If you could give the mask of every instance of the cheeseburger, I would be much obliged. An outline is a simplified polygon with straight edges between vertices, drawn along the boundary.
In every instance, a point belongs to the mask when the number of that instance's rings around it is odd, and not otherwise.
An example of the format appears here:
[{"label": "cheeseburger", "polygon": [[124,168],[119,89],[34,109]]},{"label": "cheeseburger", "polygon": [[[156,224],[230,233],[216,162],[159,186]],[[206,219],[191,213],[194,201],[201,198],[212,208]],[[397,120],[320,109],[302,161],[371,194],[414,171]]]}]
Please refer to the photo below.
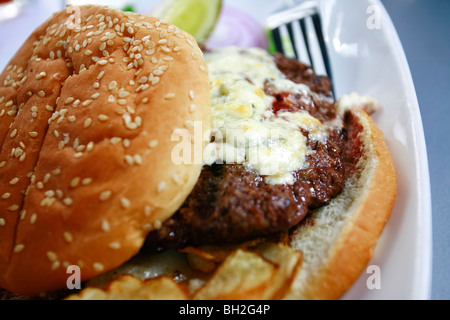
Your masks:
[{"label": "cheeseburger", "polygon": [[[78,266],[85,290],[72,298],[107,297],[132,298],[131,287],[171,288],[164,298],[186,297],[198,299],[259,298],[338,299],[355,281],[367,263],[392,209],[396,187],[394,166],[381,133],[368,114],[377,108],[373,99],[352,94],[334,102],[329,79],[315,74],[310,67],[281,55],[273,56],[261,49],[231,47],[202,52],[191,36],[168,22],[150,16],[118,11],[104,7],[83,6],[76,20],[66,11],[58,12],[33,32],[0,76],[0,240],[0,286],[11,294],[44,295],[67,288],[68,266]],[[118,273],[133,274],[138,264],[139,274],[117,278]],[[90,287],[98,287],[99,295],[91,295]],[[122,295],[114,296],[111,288],[119,288]]]}]

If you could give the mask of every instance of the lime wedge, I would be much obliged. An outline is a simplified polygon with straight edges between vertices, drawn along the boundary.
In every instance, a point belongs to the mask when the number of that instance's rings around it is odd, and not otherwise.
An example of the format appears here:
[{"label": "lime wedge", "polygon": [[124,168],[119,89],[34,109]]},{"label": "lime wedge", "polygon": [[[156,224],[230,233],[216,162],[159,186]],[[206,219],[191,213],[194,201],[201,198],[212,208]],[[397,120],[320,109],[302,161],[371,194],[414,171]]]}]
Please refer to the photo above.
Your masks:
[{"label": "lime wedge", "polygon": [[200,44],[204,43],[216,25],[222,5],[222,0],[165,0],[160,4],[158,5],[152,13],[153,16],[169,21],[180,28],[191,34],[197,41]]}]

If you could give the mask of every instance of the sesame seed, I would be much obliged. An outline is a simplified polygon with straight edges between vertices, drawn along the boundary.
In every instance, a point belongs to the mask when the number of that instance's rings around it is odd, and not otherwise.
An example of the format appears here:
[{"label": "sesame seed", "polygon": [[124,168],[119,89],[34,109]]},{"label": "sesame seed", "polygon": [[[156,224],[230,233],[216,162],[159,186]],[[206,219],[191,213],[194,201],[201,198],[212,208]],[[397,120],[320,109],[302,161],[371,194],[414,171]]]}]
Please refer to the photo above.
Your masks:
[{"label": "sesame seed", "polygon": [[121,248],[121,244],[118,242],[113,242],[109,244],[109,247],[112,249],[117,250]]},{"label": "sesame seed", "polygon": [[120,91],[119,94],[119,98],[124,98],[128,96],[129,96],[130,93],[127,91]]},{"label": "sesame seed", "polygon": [[102,223],[101,227],[103,231],[108,232],[110,229],[110,225],[108,221],[107,220],[103,220]]},{"label": "sesame seed", "polygon": [[175,98],[175,93],[170,93],[166,95],[165,98],[165,99],[169,100]]},{"label": "sesame seed", "polygon": [[134,159],[135,163],[139,164],[140,166],[143,162],[142,158],[139,154],[135,154],[137,155],[134,155]]},{"label": "sesame seed", "polygon": [[86,151],[91,151],[94,147],[94,142],[90,141],[87,145],[86,147]]},{"label": "sesame seed", "polygon": [[81,183],[84,185],[87,185],[91,183],[92,182],[92,178],[84,178]]},{"label": "sesame seed", "polygon": [[5,226],[6,224],[6,220],[4,218],[0,218],[0,226]]},{"label": "sesame seed", "polygon": [[37,214],[35,213],[33,213],[30,218],[30,224],[34,224],[36,222],[37,218]]},{"label": "sesame seed", "polygon": [[19,180],[19,178],[15,177],[17,178],[13,178],[12,181],[11,179],[9,183],[12,185],[15,185]]},{"label": "sesame seed", "polygon": [[93,51],[92,51],[88,49],[88,50],[85,51],[85,55],[88,56],[92,55],[93,53]]},{"label": "sesame seed", "polygon": [[101,201],[105,201],[109,199],[112,193],[110,190],[107,190],[100,193],[99,198]]},{"label": "sesame seed", "polygon": [[99,120],[103,122],[108,120],[110,118],[106,115],[102,114],[101,113],[98,117]]},{"label": "sesame seed", "polygon": [[158,184],[157,191],[160,192],[161,192],[165,190],[167,185],[166,182],[162,181]]},{"label": "sesame seed", "polygon": [[63,237],[65,241],[69,242],[69,243],[73,241],[73,236],[69,231],[68,233],[67,231],[63,233]]},{"label": "sesame seed", "polygon": [[92,119],[91,118],[87,118],[84,122],[84,128],[88,128],[92,123]]},{"label": "sesame seed", "polygon": [[11,194],[7,192],[8,193],[4,193],[2,196],[3,199],[8,199],[9,198]]},{"label": "sesame seed", "polygon": [[36,75],[36,79],[38,79],[38,80],[43,78],[47,76],[48,75],[44,72],[42,72]]},{"label": "sesame seed", "polygon": [[2,161],[1,163],[0,161],[0,168],[4,167],[6,165],[6,161]]},{"label": "sesame seed", "polygon": [[32,137],[35,137],[39,134],[37,132],[33,131],[28,133],[30,134],[29,135]]},{"label": "sesame seed", "polygon": [[67,104],[69,104],[73,102],[74,101],[76,100],[72,97],[70,97],[66,99],[64,103]]},{"label": "sesame seed", "polygon": [[64,195],[63,191],[59,189],[56,189],[55,191],[56,195],[59,199],[63,199],[62,198]]},{"label": "sesame seed", "polygon": [[17,133],[17,129],[15,129],[11,132],[10,137],[13,138],[15,137]]},{"label": "sesame seed", "polygon": [[94,270],[98,272],[102,272],[104,269],[104,268],[103,264],[97,262],[93,264],[93,266]]},{"label": "sesame seed", "polygon": [[53,271],[59,268],[60,264],[60,262],[61,261],[57,260],[53,262],[51,268],[52,272]]},{"label": "sesame seed", "polygon": [[192,90],[190,90],[189,93],[189,98],[192,100],[196,99],[195,98],[195,92]]},{"label": "sesame seed", "polygon": [[112,90],[117,87],[117,84],[119,84],[115,81],[111,81],[108,86],[109,89]]},{"label": "sesame seed", "polygon": [[70,183],[70,186],[73,188],[77,187],[79,184],[81,179],[79,178],[81,177],[75,177],[77,178],[73,178]]},{"label": "sesame seed", "polygon": [[8,208],[9,211],[15,211],[19,209],[19,205],[15,204],[14,204],[9,207]]},{"label": "sesame seed", "polygon": [[122,138],[118,137],[114,137],[110,139],[110,142],[113,144],[117,144],[121,142],[122,140]]},{"label": "sesame seed", "polygon": [[82,104],[82,106],[86,106],[85,107],[90,105],[93,101],[94,100],[85,100]]},{"label": "sesame seed", "polygon": [[121,198],[121,204],[123,208],[129,208],[131,205],[131,203],[129,199],[125,198]]},{"label": "sesame seed", "polygon": [[125,160],[128,165],[133,165],[134,163],[134,158],[130,155],[125,155]]},{"label": "sesame seed", "polygon": [[54,197],[55,193],[53,190],[49,190],[44,193],[46,197]]},{"label": "sesame seed", "polygon": [[195,104],[191,104],[189,110],[191,113],[194,113],[196,109],[196,105]]},{"label": "sesame seed", "polygon": [[148,205],[144,207],[144,213],[147,217],[150,216],[151,212],[151,207]]},{"label": "sesame seed", "polygon": [[152,148],[156,147],[158,144],[158,140],[153,140],[149,142],[149,147]]},{"label": "sesame seed", "polygon": [[160,220],[156,220],[154,223],[154,227],[157,229],[160,229],[162,226],[162,222]]},{"label": "sesame seed", "polygon": [[67,206],[69,206],[73,204],[73,200],[70,198],[68,197],[63,199],[63,203]]},{"label": "sesame seed", "polygon": [[47,183],[51,177],[51,174],[50,173],[46,173],[44,176],[43,181],[45,183]]},{"label": "sesame seed", "polygon": [[179,174],[175,173],[172,174],[172,179],[176,184],[180,185],[184,182],[183,181],[180,176]]},{"label": "sesame seed", "polygon": [[148,77],[144,76],[140,78],[138,82],[142,84],[146,83],[148,81]]},{"label": "sesame seed", "polygon": [[54,260],[55,262],[58,258],[58,256],[55,252],[49,251],[48,250],[46,254],[48,259],[53,262]]},{"label": "sesame seed", "polygon": [[21,251],[25,248],[25,245],[21,244],[19,244],[14,247],[14,252],[17,253]]}]

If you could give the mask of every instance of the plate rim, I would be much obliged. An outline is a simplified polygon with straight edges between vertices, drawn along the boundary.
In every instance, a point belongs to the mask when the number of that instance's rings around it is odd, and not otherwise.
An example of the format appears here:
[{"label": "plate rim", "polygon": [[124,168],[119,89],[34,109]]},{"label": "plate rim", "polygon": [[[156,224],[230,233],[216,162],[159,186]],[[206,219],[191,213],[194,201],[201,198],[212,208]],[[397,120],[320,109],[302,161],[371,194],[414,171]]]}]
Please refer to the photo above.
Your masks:
[{"label": "plate rim", "polygon": [[421,197],[417,199],[417,210],[422,213],[418,216],[422,229],[420,243],[422,243],[417,253],[421,258],[415,260],[415,266],[418,273],[414,278],[412,294],[412,299],[423,300],[431,300],[432,278],[432,254],[433,250],[432,245],[432,211],[431,190],[428,157],[425,135],[421,113],[413,78],[405,52],[399,36],[391,17],[381,0],[368,0],[368,2],[378,6],[381,11],[383,22],[387,29],[386,36],[389,37],[388,41],[393,47],[399,60],[399,68],[405,81],[405,92],[410,99],[411,109],[416,123],[412,126],[414,135],[415,145],[414,161],[417,165],[417,171],[414,176],[419,179],[420,183],[417,183],[416,187],[420,192]]}]

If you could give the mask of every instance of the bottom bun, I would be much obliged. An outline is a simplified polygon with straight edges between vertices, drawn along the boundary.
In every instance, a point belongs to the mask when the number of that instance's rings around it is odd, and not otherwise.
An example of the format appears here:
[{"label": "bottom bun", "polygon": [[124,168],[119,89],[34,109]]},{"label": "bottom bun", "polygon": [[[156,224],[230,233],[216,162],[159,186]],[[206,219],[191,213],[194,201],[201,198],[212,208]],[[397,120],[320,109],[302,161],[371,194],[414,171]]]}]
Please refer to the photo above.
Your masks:
[{"label": "bottom bun", "polygon": [[314,212],[311,216],[313,223],[303,223],[292,232],[290,246],[303,252],[303,260],[302,267],[285,299],[339,299],[355,282],[369,262],[379,237],[390,216],[396,196],[396,175],[392,160],[381,131],[376,126],[372,120],[364,111],[355,108],[351,111],[358,119],[363,128],[360,136],[364,150],[363,154],[358,164],[358,171],[347,180],[343,192],[327,205]]}]

